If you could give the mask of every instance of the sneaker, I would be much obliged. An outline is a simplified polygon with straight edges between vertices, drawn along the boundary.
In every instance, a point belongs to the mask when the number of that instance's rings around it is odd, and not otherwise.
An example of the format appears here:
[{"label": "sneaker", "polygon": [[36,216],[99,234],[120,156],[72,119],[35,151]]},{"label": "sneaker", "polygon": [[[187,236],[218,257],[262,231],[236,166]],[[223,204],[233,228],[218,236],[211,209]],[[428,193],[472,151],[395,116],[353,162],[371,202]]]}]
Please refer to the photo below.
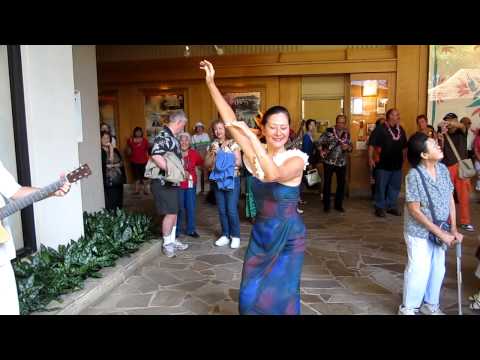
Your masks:
[{"label": "sneaker", "polygon": [[375,215],[378,217],[386,217],[385,211],[384,209],[376,208],[375,209]]},{"label": "sneaker", "polygon": [[473,301],[470,305],[471,306],[469,306],[471,310],[480,310],[480,300],[475,300],[477,301]]},{"label": "sneaker", "polygon": [[440,309],[438,305],[432,305],[424,303],[420,308],[420,312],[425,315],[445,315]]},{"label": "sneaker", "polygon": [[342,213],[345,213],[345,209],[342,207],[335,207],[335,210]]},{"label": "sneaker", "polygon": [[188,249],[189,245],[181,242],[177,240],[174,242],[174,246],[175,250],[178,250],[183,251],[187,249]]},{"label": "sneaker", "polygon": [[225,246],[229,244],[230,243],[230,239],[229,238],[225,236],[221,236],[215,243],[216,246]]},{"label": "sneaker", "polygon": [[416,314],[418,310],[414,309],[410,309],[405,307],[402,305],[401,304],[398,311],[398,315],[416,315]]},{"label": "sneaker", "polygon": [[162,250],[163,254],[169,258],[172,258],[176,256],[175,252],[175,248],[174,244],[170,244],[162,246]]},{"label": "sneaker", "polygon": [[475,231],[474,227],[470,224],[461,224],[460,227],[462,229],[469,232],[473,232]]},{"label": "sneaker", "polygon": [[190,233],[186,234],[190,237],[197,238],[201,237],[200,236],[197,232],[192,232],[194,233]]},{"label": "sneaker", "polygon": [[297,208],[297,213],[299,214],[303,214],[304,212],[304,210],[303,210],[298,207]]},{"label": "sneaker", "polygon": [[476,301],[480,302],[480,290],[479,292],[471,296],[468,297],[469,301]]},{"label": "sneaker", "polygon": [[232,236],[231,241],[230,247],[233,249],[235,249],[239,248],[240,244],[240,238],[234,237],[233,238]]},{"label": "sneaker", "polygon": [[400,210],[399,210],[395,208],[391,208],[393,209],[388,209],[386,212],[389,214],[396,216],[400,216],[402,215]]}]

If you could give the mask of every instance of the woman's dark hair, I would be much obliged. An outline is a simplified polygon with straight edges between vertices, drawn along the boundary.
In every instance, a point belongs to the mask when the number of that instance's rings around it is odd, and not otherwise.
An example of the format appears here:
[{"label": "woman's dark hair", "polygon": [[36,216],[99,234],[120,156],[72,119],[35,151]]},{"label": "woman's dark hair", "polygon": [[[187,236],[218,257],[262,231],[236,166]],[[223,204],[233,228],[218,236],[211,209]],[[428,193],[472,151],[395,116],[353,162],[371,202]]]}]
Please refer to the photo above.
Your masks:
[{"label": "woman's dark hair", "polygon": [[107,127],[109,132],[111,132],[111,128],[110,125],[104,122],[103,121],[100,125],[100,129],[105,126]]},{"label": "woman's dark hair", "polygon": [[106,131],[101,131],[101,138],[103,138],[103,136],[108,135],[111,143],[112,139],[112,136],[110,132]]},{"label": "woman's dark hair", "polygon": [[143,129],[140,127],[135,127],[133,131],[133,137],[137,137],[135,135],[137,132],[138,131],[142,132],[141,133],[141,137],[143,137]]},{"label": "woman's dark hair", "polygon": [[285,107],[281,106],[273,106],[268,109],[263,115],[261,123],[264,127],[268,122],[268,120],[272,115],[279,114],[284,114],[288,119],[289,126],[291,122],[291,118],[290,115],[288,111]]},{"label": "woman's dark hair", "polygon": [[308,132],[309,127],[312,122],[315,123],[316,123],[316,120],[312,119],[308,119],[306,122],[305,127],[306,125],[306,129]]},{"label": "woman's dark hair", "polygon": [[382,118],[378,118],[375,123],[376,126],[380,125],[380,123],[385,122],[385,118],[381,117]]},{"label": "woman's dark hair", "polygon": [[427,152],[427,141],[429,138],[427,135],[421,132],[417,132],[409,138],[407,146],[408,146],[407,157],[408,161],[412,167],[416,167],[420,164],[421,160],[421,154]]}]

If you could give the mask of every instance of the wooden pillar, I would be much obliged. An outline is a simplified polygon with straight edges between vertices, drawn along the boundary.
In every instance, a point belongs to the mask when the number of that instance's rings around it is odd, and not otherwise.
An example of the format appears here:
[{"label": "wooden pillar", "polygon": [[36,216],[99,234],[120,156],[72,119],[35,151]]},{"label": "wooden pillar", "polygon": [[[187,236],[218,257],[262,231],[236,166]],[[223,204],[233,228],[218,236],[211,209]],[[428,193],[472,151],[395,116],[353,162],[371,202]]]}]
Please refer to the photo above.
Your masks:
[{"label": "wooden pillar", "polygon": [[413,134],[416,130],[416,117],[417,115],[426,113],[427,95],[428,61],[428,45],[399,45],[397,49],[397,79],[396,106],[400,113],[401,123],[408,135]]}]

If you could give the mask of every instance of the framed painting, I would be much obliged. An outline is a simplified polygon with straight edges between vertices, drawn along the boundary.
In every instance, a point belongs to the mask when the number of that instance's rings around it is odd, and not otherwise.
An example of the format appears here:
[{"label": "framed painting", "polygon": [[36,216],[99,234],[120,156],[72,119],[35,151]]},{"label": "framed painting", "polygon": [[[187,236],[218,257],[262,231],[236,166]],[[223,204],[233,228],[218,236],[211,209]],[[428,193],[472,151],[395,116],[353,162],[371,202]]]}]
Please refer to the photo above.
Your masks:
[{"label": "framed painting", "polygon": [[381,97],[377,98],[377,115],[384,115],[386,112],[386,106],[388,102],[388,98],[379,98]]},{"label": "framed painting", "polygon": [[223,90],[222,93],[225,99],[229,104],[232,108],[236,115],[237,120],[246,122],[249,127],[254,129],[258,129],[255,119],[259,112],[261,112],[262,102],[262,95],[263,91],[260,90],[256,91]]},{"label": "framed painting", "polygon": [[181,110],[185,111],[185,89],[175,89],[164,91],[157,89],[140,89],[144,96],[144,110],[145,132],[148,140],[151,144],[160,131],[163,126],[168,123],[168,120],[171,113],[177,110]]}]

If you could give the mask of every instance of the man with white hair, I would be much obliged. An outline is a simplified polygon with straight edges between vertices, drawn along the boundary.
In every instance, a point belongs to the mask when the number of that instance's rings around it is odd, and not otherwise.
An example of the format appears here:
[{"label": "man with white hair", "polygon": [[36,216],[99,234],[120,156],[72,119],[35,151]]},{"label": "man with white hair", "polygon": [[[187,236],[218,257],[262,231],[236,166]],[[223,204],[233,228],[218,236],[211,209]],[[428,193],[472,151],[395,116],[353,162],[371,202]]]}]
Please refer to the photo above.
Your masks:
[{"label": "man with white hair", "polygon": [[[203,122],[198,122],[195,126],[194,130],[195,132],[191,139],[191,144],[194,149],[199,153],[204,161],[206,154],[207,150],[210,145],[211,141],[208,133],[204,132],[205,128]],[[205,190],[205,180],[207,177],[206,169],[202,168],[197,168],[196,173],[197,171],[197,185],[196,183],[197,191],[197,195],[201,190],[202,194]]]},{"label": "man with white hair", "polygon": [[[174,257],[176,250],[185,250],[189,247],[176,239],[176,226],[179,207],[178,188],[178,184],[171,183],[162,179],[154,179],[151,184],[151,188],[154,198],[157,211],[161,215],[165,215],[162,222],[163,244],[163,253],[168,257]],[[164,155],[168,152],[173,152],[181,161],[182,155],[179,142],[175,136],[183,131],[188,120],[185,113],[181,110],[177,110],[170,115],[168,123],[154,139],[152,150],[152,159],[160,169],[160,174],[164,176],[167,165]]]}]

